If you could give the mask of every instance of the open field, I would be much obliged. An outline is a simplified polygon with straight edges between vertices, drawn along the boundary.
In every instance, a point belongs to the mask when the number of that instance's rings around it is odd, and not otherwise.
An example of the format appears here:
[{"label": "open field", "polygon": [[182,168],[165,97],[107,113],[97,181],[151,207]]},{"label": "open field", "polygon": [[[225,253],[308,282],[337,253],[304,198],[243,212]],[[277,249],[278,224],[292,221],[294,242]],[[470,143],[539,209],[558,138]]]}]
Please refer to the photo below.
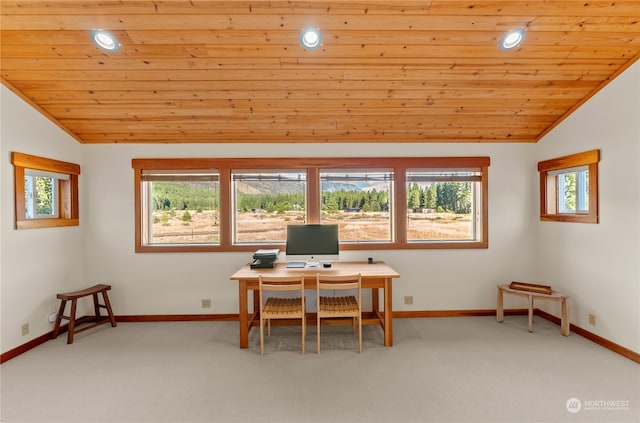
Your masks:
[{"label": "open field", "polygon": [[[166,212],[154,212],[153,235],[153,243],[198,243],[219,241],[219,221],[217,213],[212,211],[195,212],[190,210],[191,221],[183,221],[184,211]],[[410,240],[459,239],[470,239],[472,235],[472,226],[469,216],[446,213],[408,213],[408,235]],[[261,242],[279,240],[284,242],[286,238],[286,225],[293,223],[304,223],[304,211],[281,213],[255,212],[237,213],[237,225],[239,229],[236,238],[237,242]],[[350,241],[389,241],[391,232],[388,213],[340,212],[322,215],[322,223],[334,223],[339,225],[340,239]]]}]

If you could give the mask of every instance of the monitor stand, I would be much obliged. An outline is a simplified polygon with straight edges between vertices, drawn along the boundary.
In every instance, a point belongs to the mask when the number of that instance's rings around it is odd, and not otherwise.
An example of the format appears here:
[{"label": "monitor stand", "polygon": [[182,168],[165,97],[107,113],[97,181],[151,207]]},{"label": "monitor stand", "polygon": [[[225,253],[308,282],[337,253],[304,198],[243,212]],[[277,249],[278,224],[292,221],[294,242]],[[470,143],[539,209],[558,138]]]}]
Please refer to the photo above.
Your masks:
[{"label": "monitor stand", "polygon": [[320,262],[314,261],[307,261],[305,267],[306,268],[317,268],[321,267]]}]

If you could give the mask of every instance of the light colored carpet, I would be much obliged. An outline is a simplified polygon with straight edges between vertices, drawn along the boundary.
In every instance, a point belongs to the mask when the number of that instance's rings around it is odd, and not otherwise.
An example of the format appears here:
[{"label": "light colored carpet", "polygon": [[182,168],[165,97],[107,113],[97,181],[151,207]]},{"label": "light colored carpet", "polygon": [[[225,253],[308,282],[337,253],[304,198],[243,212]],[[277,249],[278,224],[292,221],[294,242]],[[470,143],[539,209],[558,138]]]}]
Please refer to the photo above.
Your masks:
[{"label": "light colored carpet", "polygon": [[322,354],[315,354],[315,327],[308,327],[307,354],[300,355],[299,327],[274,327],[272,336],[266,340],[264,357],[259,355],[259,333],[252,329],[249,350],[239,350],[237,322],[188,322],[120,323],[116,329],[106,325],[77,335],[74,344],[68,346],[64,335],[1,365],[1,422],[129,422],[470,422],[640,422],[640,366],[577,335],[562,337],[558,326],[536,316],[533,333],[527,333],[527,316],[507,316],[501,325],[492,317],[394,319],[394,347],[384,348],[380,327],[366,326],[363,331],[363,353],[357,354],[357,341],[349,327],[332,326],[323,328]]}]

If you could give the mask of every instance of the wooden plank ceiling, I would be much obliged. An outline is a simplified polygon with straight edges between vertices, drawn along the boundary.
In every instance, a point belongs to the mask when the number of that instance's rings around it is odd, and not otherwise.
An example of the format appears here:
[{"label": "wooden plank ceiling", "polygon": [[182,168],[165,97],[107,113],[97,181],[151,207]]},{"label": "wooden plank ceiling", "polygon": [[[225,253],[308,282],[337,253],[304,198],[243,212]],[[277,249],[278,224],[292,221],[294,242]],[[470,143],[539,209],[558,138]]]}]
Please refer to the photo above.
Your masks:
[{"label": "wooden plank ceiling", "polygon": [[[82,143],[321,142],[535,142],[640,57],[640,0],[548,0],[474,1],[442,0],[220,1],[198,0],[1,0],[1,71],[3,84],[19,94]],[[120,51],[108,54],[90,42],[90,29],[108,29],[120,40]],[[525,28],[527,37],[521,46],[508,52],[497,48],[501,36],[512,28]],[[312,26],[322,30],[323,46],[307,51],[298,44],[300,30]]]}]

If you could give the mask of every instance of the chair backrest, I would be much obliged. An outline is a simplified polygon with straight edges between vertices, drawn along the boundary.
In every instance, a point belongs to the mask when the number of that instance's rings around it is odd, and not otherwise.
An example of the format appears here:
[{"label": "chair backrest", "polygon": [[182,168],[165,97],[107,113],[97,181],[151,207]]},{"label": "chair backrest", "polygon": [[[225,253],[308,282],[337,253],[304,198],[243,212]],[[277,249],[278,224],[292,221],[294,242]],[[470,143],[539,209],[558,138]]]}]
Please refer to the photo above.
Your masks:
[{"label": "chair backrest", "polygon": [[356,289],[360,290],[361,286],[361,274],[343,275],[323,275],[319,273],[317,276],[317,289],[319,290],[323,289],[336,290]]},{"label": "chair backrest", "polygon": [[304,297],[304,276],[271,276],[259,275],[259,292],[260,304],[264,304],[263,297],[263,291],[299,291],[301,297]]}]

